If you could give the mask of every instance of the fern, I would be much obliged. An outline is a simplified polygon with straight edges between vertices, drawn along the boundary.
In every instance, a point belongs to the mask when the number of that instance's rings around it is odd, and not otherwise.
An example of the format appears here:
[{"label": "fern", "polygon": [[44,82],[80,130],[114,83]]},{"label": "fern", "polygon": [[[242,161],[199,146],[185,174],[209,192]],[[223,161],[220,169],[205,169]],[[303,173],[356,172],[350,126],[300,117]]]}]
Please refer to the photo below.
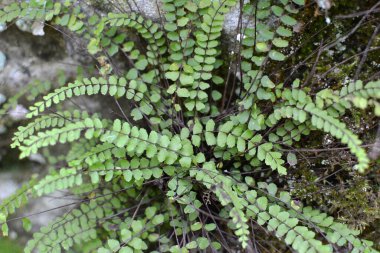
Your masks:
[{"label": "fern", "polygon": [[[106,216],[112,214],[112,205],[112,201],[107,203],[102,203],[103,209],[92,201],[88,204],[81,204],[80,209],[75,209],[63,217],[59,218],[46,227],[41,228],[41,232],[34,234],[33,240],[29,241],[25,249],[25,252],[32,252],[32,250],[36,248],[41,251],[46,252],[61,252],[61,248],[68,250],[76,243],[77,244],[83,241],[87,241],[91,239],[95,239],[97,235],[96,231],[97,223],[97,219],[102,219]],[[49,240],[44,239],[49,237]]]},{"label": "fern", "polygon": [[[299,14],[305,3],[301,0],[257,1],[241,4],[242,25],[238,27],[238,41],[229,50],[222,47],[222,30],[226,15],[239,4],[235,0],[162,1],[163,16],[159,23],[134,13],[111,12],[103,16],[96,14],[89,17],[82,5],[67,1],[63,4],[48,0],[13,3],[0,11],[0,24],[12,22],[16,19],[39,20],[67,29],[77,36],[87,40],[87,52],[96,57],[101,66],[97,74],[78,78],[49,92],[31,106],[27,116],[31,121],[24,126],[20,126],[14,135],[11,146],[20,150],[20,159],[48,149],[58,144],[64,144],[67,156],[55,164],[48,174],[34,181],[3,202],[0,208],[0,218],[3,234],[8,232],[8,216],[23,205],[32,196],[43,196],[59,190],[70,190],[79,200],[72,203],[73,209],[37,232],[27,245],[25,252],[65,252],[77,245],[98,245],[98,253],[121,252],[141,252],[152,249],[161,252],[215,251],[252,250],[253,234],[260,233],[260,227],[296,252],[330,252],[350,249],[354,252],[376,252],[371,242],[361,239],[359,233],[329,214],[321,212],[318,208],[296,206],[288,190],[290,182],[284,175],[294,176],[294,169],[287,165],[285,156],[289,153],[284,147],[297,148],[314,131],[321,131],[334,137],[348,148],[358,161],[356,165],[346,169],[355,169],[362,173],[370,171],[372,163],[367,156],[361,140],[341,119],[354,106],[364,110],[373,105],[378,112],[379,80],[363,85],[360,80],[341,89],[317,89],[317,93],[310,93],[310,88],[302,86],[303,79],[295,79],[290,88],[287,82],[281,84],[281,76],[275,78],[267,68],[279,62],[287,62],[286,51],[292,43],[293,30],[297,29]],[[108,118],[101,113],[92,115],[85,111],[77,111],[68,106],[62,111],[59,107],[56,113],[48,113],[56,106],[66,105],[65,101],[81,97],[95,98],[109,96],[115,101],[123,116]],[[129,68],[119,69],[112,63],[123,56]],[[137,46],[126,31],[131,31],[144,42]],[[26,94],[22,93],[13,97],[14,101]],[[37,89],[39,93],[45,93],[47,89]]]},{"label": "fern", "polygon": [[32,135],[36,132],[44,129],[57,127],[61,127],[68,123],[69,123],[89,117],[88,113],[86,112],[73,111],[72,113],[68,111],[65,111],[61,114],[43,115],[34,121],[25,126],[19,126],[18,131],[14,134],[13,141],[13,145],[16,146],[25,139]]},{"label": "fern", "polygon": [[379,81],[373,81],[363,85],[363,82],[360,80],[343,87],[340,91],[333,91],[329,89],[326,89],[318,93],[316,99],[320,107],[327,107],[328,110],[334,109],[343,114],[347,109],[351,109],[352,105],[361,109],[366,109],[370,105],[374,105],[375,109],[375,114],[378,115],[379,107],[378,102],[375,100],[379,99],[380,87]]},{"label": "fern", "polygon": [[54,192],[58,190],[62,190],[66,189],[71,188],[75,185],[80,186],[83,181],[79,169],[73,168],[67,169],[61,168],[58,174],[48,175],[39,181],[33,188],[38,196],[46,195]]}]

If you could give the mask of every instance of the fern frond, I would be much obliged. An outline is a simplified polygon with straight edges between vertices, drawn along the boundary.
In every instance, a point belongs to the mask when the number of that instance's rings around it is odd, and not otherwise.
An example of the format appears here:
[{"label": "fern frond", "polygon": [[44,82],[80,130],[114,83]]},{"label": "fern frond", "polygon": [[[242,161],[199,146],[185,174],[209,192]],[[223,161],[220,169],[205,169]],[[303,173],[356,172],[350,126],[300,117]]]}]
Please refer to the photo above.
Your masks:
[{"label": "fern frond", "polygon": [[111,130],[107,130],[106,123],[98,119],[85,118],[86,120],[73,123],[67,125],[62,128],[55,128],[45,132],[41,132],[26,139],[20,144],[19,148],[21,152],[20,157],[22,158],[36,152],[42,147],[53,145],[59,142],[61,143],[72,142],[81,138],[81,133],[85,131],[85,137],[90,140],[94,137],[99,138],[100,141],[113,144],[117,147],[126,147],[127,152],[134,150],[137,154],[141,154],[146,151],[148,159],[156,155],[160,162],[164,162],[169,165],[174,163],[178,158],[182,166],[186,167],[190,167],[193,150],[192,146],[189,140],[185,139],[183,140],[178,136],[169,137],[153,131],[149,133],[143,128],[132,127],[126,122],[123,123],[119,120],[115,120]]},{"label": "fern frond", "polygon": [[86,163],[87,165],[91,165],[97,162],[103,162],[113,157],[114,156],[120,158],[121,158],[125,157],[126,151],[124,148],[117,148],[114,144],[110,143],[103,143],[92,146],[89,151],[83,153],[83,154],[72,160],[69,163],[70,166],[77,166]]},{"label": "fern frond", "polygon": [[194,178],[199,182],[209,189],[212,189],[220,202],[223,206],[232,205],[229,214],[235,227],[235,234],[239,237],[239,241],[244,249],[247,247],[248,237],[250,233],[247,223],[248,220],[243,211],[246,201],[238,196],[232,188],[232,180],[228,177],[222,174],[216,170],[216,166],[214,162],[205,162],[202,168],[198,168],[190,169],[190,176]]},{"label": "fern frond", "polygon": [[285,120],[285,122],[282,126],[278,127],[275,134],[277,136],[272,135],[273,140],[277,140],[279,143],[287,145],[292,145],[294,141],[297,142],[301,140],[302,135],[309,135],[313,127],[309,121],[307,121],[303,123],[293,120]]},{"label": "fern frond", "polygon": [[[253,100],[270,100],[274,101],[275,97],[273,90],[276,86],[268,76],[256,69],[267,64],[269,60],[276,61],[285,61],[286,55],[281,51],[289,46],[289,40],[293,35],[293,31],[299,22],[291,16],[298,13],[297,6],[304,6],[304,1],[297,1],[295,6],[289,1],[283,1],[272,3],[268,0],[259,0],[258,2],[246,4],[243,10],[243,15],[248,17],[255,16],[255,26],[242,29],[240,34],[236,35],[241,42],[241,47],[240,54],[243,61],[235,73],[241,72],[242,81],[245,92],[240,92],[240,97],[244,102],[244,106],[249,106]],[[273,21],[269,25],[268,22],[269,19]]]},{"label": "fern frond", "polygon": [[326,239],[331,243],[336,244],[340,247],[349,244],[354,247],[353,252],[376,252],[372,247],[374,243],[364,240],[360,240],[357,236],[361,233],[357,230],[351,229],[345,224],[335,221],[333,217],[329,216],[325,213],[311,207],[307,206],[302,209],[302,214],[300,215],[302,219],[307,220],[321,228],[326,234]]},{"label": "fern frond", "polygon": [[351,152],[357,157],[359,163],[354,167],[362,173],[368,166],[369,160],[364,149],[361,146],[362,143],[356,135],[347,129],[346,125],[328,114],[327,112],[322,110],[317,107],[312,103],[309,103],[306,105],[299,104],[297,109],[297,107],[289,106],[284,106],[276,110],[268,117],[267,122],[268,126],[272,126],[277,123],[280,119],[285,118],[291,118],[296,120],[302,123],[306,121],[310,114],[311,118],[310,119],[312,126],[325,132],[330,134],[340,140],[349,147]]},{"label": "fern frond", "polygon": [[258,146],[257,153],[257,157],[260,161],[264,161],[266,165],[270,166],[273,170],[277,170],[279,174],[284,175],[288,174],[286,169],[283,165],[285,161],[281,159],[282,154],[279,152],[273,151],[273,144],[269,142],[270,143],[265,143]]},{"label": "fern frond", "polygon": [[6,6],[0,10],[0,23],[3,24],[14,21],[16,19],[21,18],[29,20],[35,20],[33,19],[44,20],[50,20],[53,16],[58,14],[61,10],[61,3],[54,3],[51,1],[46,1],[42,2],[36,1],[31,1],[29,2],[14,2]]},{"label": "fern frond", "polygon": [[[260,134],[255,134],[254,132],[247,128],[247,126],[242,124],[236,124],[232,121],[228,121],[220,125],[218,129],[216,129],[214,120],[208,120],[206,124],[206,128],[204,132],[204,136],[206,143],[210,146],[216,146],[223,149],[227,147],[231,153],[237,154],[238,153],[246,153],[250,155],[250,156],[254,156],[256,152],[255,148],[261,140],[262,138]],[[197,134],[193,128],[193,139]],[[193,145],[197,146],[196,143],[193,142]]]},{"label": "fern frond", "polygon": [[351,83],[347,86],[344,86],[339,92],[339,94],[340,98],[344,99],[348,98],[348,100],[350,96],[356,97],[356,96],[368,99],[370,98],[374,98],[379,99],[380,97],[380,81],[371,81],[364,85],[362,81],[358,80],[357,82]]},{"label": "fern frond", "polygon": [[[191,35],[189,28],[195,20],[196,16],[192,12],[197,9],[195,4],[193,5],[189,4],[184,1],[180,2],[172,0],[169,0],[164,2],[163,9],[165,12],[164,16],[166,21],[164,26],[167,36],[167,40],[169,44],[168,51],[170,55],[168,59],[172,65],[178,64],[178,66],[187,61],[185,60],[193,54],[195,42]],[[187,69],[189,66],[186,66]]]},{"label": "fern frond", "polygon": [[103,207],[95,205],[95,201],[92,201],[88,204],[84,203],[77,209],[72,210],[71,212],[62,217],[58,218],[45,227],[41,228],[40,232],[34,234],[33,239],[28,242],[24,252],[31,253],[34,249],[38,249],[40,253],[57,252],[62,252],[62,249],[69,250],[74,244],[78,244],[82,242],[88,241],[97,237],[96,227],[98,226],[98,222],[112,212],[112,209],[109,209],[111,203],[103,203]]},{"label": "fern frond", "polygon": [[317,105],[321,108],[325,107],[329,112],[333,109],[337,110],[341,116],[347,110],[354,106],[361,109],[366,109],[370,104],[374,105],[375,109],[379,108],[376,101],[380,98],[380,81],[371,81],[364,85],[362,81],[358,80],[358,81],[350,83],[346,86],[339,90],[334,91],[330,89],[325,89],[317,93],[316,98]]},{"label": "fern frond", "polygon": [[[147,54],[148,60],[151,64],[156,65],[158,64],[158,59],[162,59],[161,55],[163,55],[166,51],[165,39],[163,37],[163,33],[157,24],[152,21],[134,13],[129,14],[121,13],[109,13],[107,18],[103,20],[105,24],[108,24],[113,27],[122,27],[124,26],[135,29],[148,43],[148,50]],[[101,27],[96,31],[99,35],[102,31],[102,24],[100,24]]]},{"label": "fern frond", "polygon": [[79,139],[83,131],[86,131],[85,136],[87,139],[91,139],[94,137],[99,137],[99,136],[106,126],[107,122],[103,122],[97,118],[93,120],[88,118],[84,121],[79,121],[74,123],[68,124],[61,128],[55,128],[51,130],[44,132],[38,132],[37,135],[33,135],[26,139],[21,142],[18,148],[19,148],[21,152],[20,157],[23,158],[37,152],[40,148],[54,145],[60,143],[72,142]]},{"label": "fern frond", "polygon": [[[130,71],[131,75],[126,75],[127,79],[123,77],[119,78],[115,76],[110,76],[107,80],[101,77],[99,78],[92,77],[91,79],[85,78],[82,80],[77,80],[73,83],[70,83],[66,86],[57,89],[43,97],[43,101],[38,102],[31,106],[28,117],[36,116],[43,112],[54,104],[57,104],[70,98],[77,96],[90,95],[94,95],[98,94],[107,95],[118,97],[126,96],[129,99],[133,99],[139,102],[143,97],[142,93],[146,91],[146,85],[141,81],[131,80],[135,78],[135,75]],[[127,78],[130,80],[128,84]]]},{"label": "fern frond", "polygon": [[58,127],[62,127],[68,123],[71,123],[79,120],[83,120],[89,117],[88,112],[81,112],[76,110],[72,112],[66,111],[60,113],[44,115],[36,119],[32,122],[25,126],[20,126],[12,139],[12,147],[20,146],[20,142],[32,135],[36,132],[45,129]]},{"label": "fern frond", "polygon": [[[360,231],[351,229],[345,224],[338,222],[332,217],[324,213],[317,209],[307,206],[300,209],[293,207],[291,198],[289,193],[284,191],[278,192],[277,190],[277,186],[272,183],[268,185],[267,183],[259,183],[258,186],[268,193],[268,203],[281,206],[281,210],[285,209],[286,213],[282,212],[281,218],[282,222],[288,221],[294,224],[296,220],[304,222],[306,226],[322,235],[322,237],[332,245],[336,244],[340,247],[350,244],[354,248],[352,252],[377,252],[375,249],[371,248],[372,242],[361,240],[358,237]],[[250,196],[251,202],[257,195],[256,191],[251,191],[250,193],[254,197]],[[278,206],[274,208],[279,210]],[[291,239],[287,237],[285,240]],[[331,246],[329,250],[332,250]]]},{"label": "fern frond", "polygon": [[91,140],[85,139],[81,139],[77,142],[73,143],[70,149],[67,153],[65,158],[67,158],[65,160],[69,166],[74,166],[76,165],[72,165],[73,161],[74,161],[81,158],[82,156],[94,148],[97,144],[97,143],[96,139],[89,139]]},{"label": "fern frond", "polygon": [[195,35],[196,39],[195,41],[194,58],[190,59],[187,64],[194,69],[196,74],[188,74],[175,72],[179,78],[180,88],[188,90],[184,104],[187,110],[190,112],[195,108],[196,111],[205,111],[206,107],[208,95],[205,91],[211,86],[206,82],[213,78],[211,73],[214,68],[218,52],[217,47],[219,43],[217,39],[221,36],[225,14],[229,12],[230,8],[236,5],[236,0],[221,0],[219,1],[210,2],[202,7],[205,8],[205,13],[198,33]]},{"label": "fern frond", "polygon": [[[246,208],[248,217],[255,219],[259,225],[266,225],[269,231],[273,232],[275,236],[283,240],[288,245],[298,252],[319,252],[328,253],[332,252],[332,248],[328,245],[323,245],[321,241],[315,239],[315,233],[304,226],[299,225],[300,221],[298,218],[289,218],[290,214],[288,210],[283,208],[275,203],[271,203],[269,198],[265,196],[258,197],[257,191],[252,190],[245,193],[247,199],[249,203]],[[275,195],[275,192],[271,193]]]},{"label": "fern frond", "polygon": [[146,157],[151,158],[156,155],[159,162],[164,162],[169,165],[177,161],[178,157],[182,166],[190,168],[191,162],[191,157],[194,153],[193,148],[189,140],[185,139],[181,139],[178,135],[172,137],[152,131],[149,134],[145,129],[141,128],[140,129],[135,126],[131,127],[127,122],[122,122],[119,120],[115,120],[112,129],[106,132],[100,139],[101,141],[115,144],[118,147],[126,147],[127,152],[130,151],[135,150],[137,155],[146,152]]},{"label": "fern frond", "polygon": [[103,176],[105,182],[110,182],[114,178],[118,176],[122,176],[126,182],[131,182],[135,183],[139,185],[145,181],[154,178],[160,178],[167,166],[161,167],[162,165],[158,162],[157,158],[153,158],[149,160],[145,158],[137,159],[139,158],[132,158],[130,159],[109,159],[102,162],[98,162],[93,164],[89,166],[88,171],[91,178],[92,183],[97,184]]},{"label": "fern frond", "polygon": [[74,186],[80,186],[83,182],[81,170],[80,168],[62,168],[57,172],[49,174],[40,180],[33,188],[38,196],[46,195],[54,192],[58,190],[62,190],[71,188]]}]

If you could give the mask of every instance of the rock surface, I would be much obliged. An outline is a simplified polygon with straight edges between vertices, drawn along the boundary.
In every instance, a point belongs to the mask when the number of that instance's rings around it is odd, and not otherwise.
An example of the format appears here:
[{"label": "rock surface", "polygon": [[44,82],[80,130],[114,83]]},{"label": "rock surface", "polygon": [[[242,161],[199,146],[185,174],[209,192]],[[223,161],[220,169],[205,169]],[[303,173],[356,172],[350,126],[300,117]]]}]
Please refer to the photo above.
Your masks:
[{"label": "rock surface", "polygon": [[14,94],[20,87],[24,86],[34,79],[42,80],[54,80],[59,70],[63,70],[69,75],[74,72],[78,64],[76,60],[67,55],[65,42],[60,34],[54,31],[50,31],[46,36],[40,37],[34,36],[27,32],[22,32],[13,26],[2,32],[0,38],[0,51],[5,55],[6,59],[4,66],[0,71],[0,93]]},{"label": "rock surface", "polygon": [[[18,217],[33,214],[37,214],[30,217],[30,219],[33,225],[33,231],[37,231],[42,226],[46,225],[50,221],[69,210],[72,206],[66,206],[74,201],[64,198],[65,192],[56,192],[47,197],[33,199],[27,207],[19,210],[14,216]],[[6,171],[0,170],[0,203],[6,198],[8,197],[21,187],[23,182],[27,181],[32,175],[32,173],[38,172],[40,169],[36,167],[34,168],[29,168]],[[30,236],[24,233],[22,226],[22,223],[16,221],[9,224],[14,232],[11,236],[13,239],[18,238],[22,240],[26,239]],[[62,208],[56,209],[54,208],[62,206]]]}]

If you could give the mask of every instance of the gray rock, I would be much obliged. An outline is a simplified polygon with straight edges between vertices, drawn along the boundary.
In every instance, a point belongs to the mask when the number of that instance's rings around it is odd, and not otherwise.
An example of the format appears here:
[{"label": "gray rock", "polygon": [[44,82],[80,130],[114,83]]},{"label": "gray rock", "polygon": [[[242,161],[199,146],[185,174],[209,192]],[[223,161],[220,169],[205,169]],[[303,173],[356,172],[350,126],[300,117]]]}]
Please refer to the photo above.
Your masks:
[{"label": "gray rock", "polygon": [[18,28],[22,31],[26,32],[30,32],[31,31],[29,22],[26,21],[22,19],[17,19],[15,23]]},{"label": "gray rock", "polygon": [[6,96],[0,93],[0,105],[4,103],[6,100]]},{"label": "gray rock", "polygon": [[31,28],[32,30],[32,34],[35,36],[43,36],[45,35],[44,28],[44,22],[36,21],[34,22],[33,23]]},{"label": "gray rock", "polygon": [[6,57],[4,53],[0,51],[0,72],[3,71],[4,67],[5,69],[6,61]]},{"label": "gray rock", "polygon": [[7,28],[6,24],[0,24],[0,32],[2,32],[6,30]]},{"label": "gray rock", "polygon": [[318,0],[316,1],[318,5],[321,9],[328,10],[331,8],[332,4],[330,0]]},{"label": "gray rock", "polygon": [[[4,125],[0,125],[0,134],[2,134],[6,132],[7,130],[7,129]],[[1,159],[1,153],[0,155],[0,161]]]},{"label": "gray rock", "polygon": [[[136,12],[141,14],[148,18],[158,21],[163,16],[163,12],[161,6],[161,1],[143,0],[139,0],[129,1],[131,2],[130,6],[126,6],[125,1],[119,0],[115,0],[111,1],[99,1],[97,2],[107,3],[107,6],[103,6],[101,3],[99,9],[105,12],[110,11],[121,12],[119,11],[128,12]],[[234,37],[235,32],[238,25],[239,19],[239,8],[240,10],[239,4],[230,10],[231,11],[226,15],[224,25],[224,32],[228,35]],[[244,2],[248,2],[248,0],[244,0]],[[247,20],[244,21],[248,22]]]},{"label": "gray rock", "polygon": [[[51,194],[47,196],[34,200],[30,205],[28,209],[28,213],[33,214],[42,212],[46,212],[45,213],[34,216],[31,219],[32,223],[34,226],[34,232],[38,231],[40,227],[45,226],[50,222],[72,209],[75,205],[68,205],[71,203],[76,202],[64,195],[68,195],[68,192],[63,191],[59,191]],[[50,210],[47,212],[44,211]]]},{"label": "gray rock", "polygon": [[8,113],[11,119],[15,121],[19,121],[23,119],[25,119],[25,117],[28,112],[28,110],[22,105],[17,104],[14,108],[10,109]]},{"label": "gray rock", "polygon": [[[75,202],[65,197],[66,193],[63,191],[52,193],[52,194],[46,197],[39,198],[31,200],[28,205],[27,208],[23,208],[17,211],[15,215],[17,217],[28,215],[42,213],[40,214],[31,216],[30,219],[34,227],[33,231],[37,231],[41,226],[45,226],[51,221],[60,216],[73,207],[65,205]],[[16,190],[20,188],[22,184],[25,180],[29,179],[36,169],[20,170],[15,170],[3,172],[0,172],[0,203],[6,198],[13,194]],[[23,230],[19,223],[11,223],[12,227],[16,230],[17,234],[15,237],[23,236],[24,231]],[[58,207],[62,207],[63,208],[54,209]]]},{"label": "gray rock", "polygon": [[3,173],[5,172],[1,173],[0,174],[0,202],[11,195],[12,194],[20,187],[20,184],[19,183],[15,181],[15,177],[14,173],[7,172]]},{"label": "gray rock", "polygon": [[[35,36],[29,33],[21,32],[14,26],[1,33],[0,40],[0,47],[4,56],[0,56],[0,92],[9,96],[13,95],[22,87],[26,85],[31,81],[35,79],[43,81],[45,80],[54,81],[58,72],[62,70],[69,76],[73,76],[76,71],[77,65],[83,65],[73,57],[66,54],[66,42],[63,38],[63,35],[50,29],[47,34],[45,29],[43,37]],[[42,31],[37,29],[43,29],[43,26],[34,26],[42,36]],[[6,64],[1,64],[2,60],[6,54]]]},{"label": "gray rock", "polygon": [[29,156],[29,160],[35,162],[42,164],[46,164],[46,160],[43,155],[36,153],[38,154],[33,154]]}]

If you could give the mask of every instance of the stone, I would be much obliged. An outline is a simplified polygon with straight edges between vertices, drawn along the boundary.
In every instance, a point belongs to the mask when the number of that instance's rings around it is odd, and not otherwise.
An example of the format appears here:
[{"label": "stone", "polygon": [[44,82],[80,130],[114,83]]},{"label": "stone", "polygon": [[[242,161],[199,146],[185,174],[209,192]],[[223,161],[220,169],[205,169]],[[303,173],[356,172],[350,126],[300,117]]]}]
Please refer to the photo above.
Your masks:
[{"label": "stone", "polygon": [[0,72],[3,71],[4,67],[5,69],[6,61],[6,57],[4,53],[0,51]]},{"label": "stone", "polygon": [[44,157],[45,156],[41,156],[43,155],[36,153],[38,154],[32,154],[29,156],[29,160],[40,164],[46,164],[46,161]]},{"label": "stone", "polygon": [[317,0],[317,3],[320,8],[325,10],[329,10],[331,8],[332,4],[330,0]]},{"label": "stone", "polygon": [[6,96],[0,93],[0,105],[4,103],[6,100]]},{"label": "stone", "polygon": [[[4,134],[7,130],[7,129],[4,125],[0,125],[0,134]],[[0,156],[0,161],[1,159],[1,154]]]},{"label": "stone", "polygon": [[[19,90],[35,79],[43,81],[48,80],[54,82],[58,72],[63,71],[69,76],[74,76],[78,66],[84,64],[77,61],[75,54],[76,50],[70,55],[66,53],[68,44],[60,33],[50,28],[39,26],[34,28],[43,29],[45,36],[33,36],[32,33],[19,31],[15,26],[11,26],[5,31],[0,34],[0,46],[1,50],[0,59],[0,92],[8,97],[15,94]],[[1,58],[3,61],[6,54],[6,64],[1,64]],[[42,31],[35,31],[42,35]]]},{"label": "stone", "polygon": [[6,30],[7,28],[6,24],[0,24],[0,32],[2,32]]},{"label": "stone", "polygon": [[17,19],[15,23],[18,28],[22,31],[26,32],[30,32],[30,26],[26,21],[22,19]]},{"label": "stone", "polygon": [[20,187],[20,184],[16,182],[14,178],[14,174],[9,172],[4,172],[6,173],[0,173],[0,202],[11,195],[12,194]]},{"label": "stone", "polygon": [[[60,192],[55,192],[43,198],[33,199],[27,206],[27,208],[17,210],[17,213],[13,216],[18,217],[37,213],[41,213],[40,215],[36,215],[32,217],[33,228],[32,232],[36,232],[41,226],[46,226],[48,222],[60,216],[72,208],[69,204],[74,201],[64,196],[68,193],[64,191],[58,191]],[[0,171],[0,204],[6,198],[10,196],[14,193],[21,187],[23,182],[29,180],[33,173],[36,172],[36,168],[30,168],[26,169],[21,169],[6,171]],[[20,223],[11,223],[17,233],[16,237],[25,236],[25,235]],[[47,210],[52,210],[48,212],[43,212]],[[56,208],[61,206],[63,208]]]},{"label": "stone", "polygon": [[22,105],[17,104],[14,108],[10,109],[8,113],[12,120],[13,119],[15,121],[19,121],[23,119],[25,119],[25,117],[28,112],[28,110]]},{"label": "stone", "polygon": [[35,21],[32,26],[31,28],[32,30],[32,34],[35,36],[43,36],[45,35],[44,28],[44,22],[36,21]]},{"label": "stone", "polygon": [[[125,4],[125,1],[121,0],[105,1],[99,0],[97,1],[93,1],[96,9],[101,12],[106,13],[111,11],[116,12],[128,12],[126,13],[134,12],[139,13],[146,17],[158,22],[161,17],[163,17],[163,12],[161,7],[162,1],[142,0],[135,0],[129,5]],[[224,33],[228,35],[232,39],[235,37],[236,29],[238,25],[240,13],[240,7],[238,3],[236,6],[232,8],[225,18],[224,25]],[[254,24],[247,19],[243,19],[243,23],[249,23],[251,27]],[[249,0],[244,0],[244,3],[249,2]]]}]

